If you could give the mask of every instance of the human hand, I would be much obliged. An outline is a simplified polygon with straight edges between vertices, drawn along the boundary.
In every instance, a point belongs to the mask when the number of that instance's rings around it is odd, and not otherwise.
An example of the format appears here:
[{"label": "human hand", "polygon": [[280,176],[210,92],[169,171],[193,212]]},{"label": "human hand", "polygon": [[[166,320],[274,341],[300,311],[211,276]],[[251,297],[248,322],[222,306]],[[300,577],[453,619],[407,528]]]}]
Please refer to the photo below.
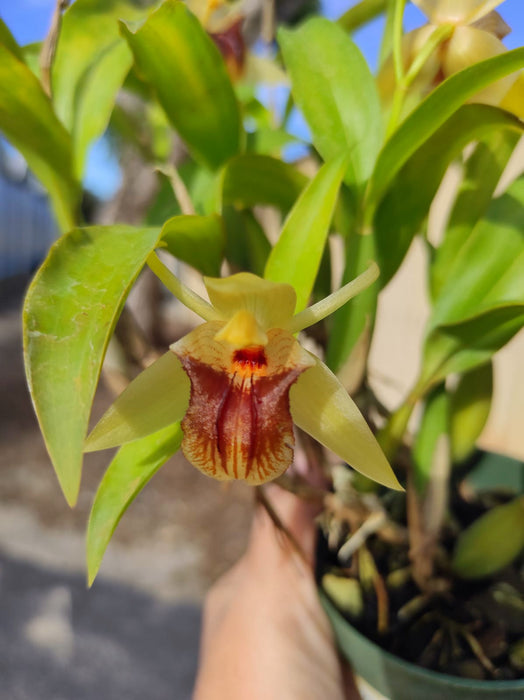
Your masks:
[{"label": "human hand", "polygon": [[205,602],[200,666],[193,700],[357,700],[359,696],[350,673],[339,661],[329,622],[319,602],[312,567],[315,549],[314,507],[276,486],[266,488],[268,500],[303,552],[303,558],[283,533],[278,530],[267,512],[261,505],[257,505],[248,549],[241,560],[212,587]]}]

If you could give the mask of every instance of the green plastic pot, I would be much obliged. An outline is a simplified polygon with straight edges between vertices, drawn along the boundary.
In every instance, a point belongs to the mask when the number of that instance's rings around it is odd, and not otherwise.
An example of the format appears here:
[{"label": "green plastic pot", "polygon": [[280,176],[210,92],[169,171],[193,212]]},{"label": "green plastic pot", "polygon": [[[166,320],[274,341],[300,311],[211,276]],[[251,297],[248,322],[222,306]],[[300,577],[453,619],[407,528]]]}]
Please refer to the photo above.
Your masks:
[{"label": "green plastic pot", "polygon": [[513,681],[482,681],[465,679],[427,670],[403,660],[385,651],[354,629],[331,602],[324,593],[320,591],[321,602],[331,622],[339,648],[357,675],[390,700],[524,700],[524,679]]}]

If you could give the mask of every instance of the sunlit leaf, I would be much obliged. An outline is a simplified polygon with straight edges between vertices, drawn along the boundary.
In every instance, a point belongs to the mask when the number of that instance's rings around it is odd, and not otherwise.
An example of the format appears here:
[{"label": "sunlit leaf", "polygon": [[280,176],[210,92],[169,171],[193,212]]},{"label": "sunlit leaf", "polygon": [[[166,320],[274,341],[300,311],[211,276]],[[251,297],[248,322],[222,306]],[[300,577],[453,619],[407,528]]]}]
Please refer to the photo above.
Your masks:
[{"label": "sunlit leaf", "polygon": [[345,179],[346,184],[360,189],[370,176],[382,141],[382,120],[379,101],[374,79],[364,58],[358,48],[342,28],[324,18],[317,17],[309,20],[295,30],[280,29],[278,36],[285,63],[290,75],[294,99],[304,115],[312,132],[313,142],[325,161],[335,158],[344,150],[349,154],[348,170]]},{"label": "sunlit leaf", "polygon": [[413,154],[460,106],[484,87],[504,76],[524,68],[524,48],[519,48],[480,62],[448,78],[440,85],[411,113],[387,142],[379,155],[371,180],[368,195],[368,204],[377,203],[384,194],[389,184],[406,162]]},{"label": "sunlit leaf", "polygon": [[0,17],[0,44],[4,46],[8,50],[20,61],[24,61],[24,57],[22,49],[17,43],[9,29]]},{"label": "sunlit leaf", "polygon": [[195,157],[212,168],[217,168],[230,157],[236,154],[240,147],[241,125],[239,107],[224,62],[218,49],[197,20],[182,2],[166,0],[136,32],[122,23],[122,32],[132,49],[139,72],[153,87],[161,104],[172,123]]},{"label": "sunlit leaf", "polygon": [[224,232],[221,218],[215,214],[210,216],[178,216],[170,218],[163,226],[161,236],[163,242],[173,256],[191,265],[207,276],[219,276],[224,249]]},{"label": "sunlit leaf", "polygon": [[[379,206],[374,221],[377,250],[377,261],[381,269],[381,286],[385,285],[397,271],[416,233],[420,231],[422,224],[428,215],[429,208],[450,162],[459,155],[468,143],[481,139],[491,132],[499,133],[505,130],[512,130],[518,134],[522,133],[523,126],[519,119],[502,110],[484,105],[465,105],[454,114],[415,152],[400,171]],[[480,206],[479,198],[475,197],[475,203]]]},{"label": "sunlit leaf", "polygon": [[439,326],[428,336],[424,350],[422,379],[424,383],[429,384],[439,381],[453,373],[462,373],[484,364],[520,330],[524,327],[524,303],[507,304],[485,311],[466,321]]},{"label": "sunlit leaf", "polygon": [[463,372],[486,363],[524,324],[524,177],[514,182],[505,194],[492,202],[484,219],[479,222],[456,257],[430,318],[424,354],[422,382],[438,381],[451,372]]},{"label": "sunlit leaf", "polygon": [[131,503],[151,478],[179,448],[182,440],[182,433],[178,422],[141,440],[122,447],[110,464],[97,490],[90,515],[87,532],[87,555],[88,585],[92,584],[98,571],[108,544],[121,518]]},{"label": "sunlit leaf", "polygon": [[151,251],[156,247],[160,234],[159,229],[134,228],[126,226],[77,228],[57,241],[30,286],[24,305],[24,345],[26,372],[33,402],[45,441],[64,493],[70,505],[76,501],[80,481],[83,447],[91,406],[107,343],[126,296]]},{"label": "sunlit leaf", "polygon": [[454,266],[454,261],[477,223],[487,210],[496,187],[519,138],[519,133],[512,130],[502,130],[491,134],[478,143],[473,153],[465,163],[463,178],[449,217],[443,241],[436,250],[430,266],[430,278],[432,297],[437,298]]},{"label": "sunlit leaf", "polygon": [[312,290],[320,264],[339,190],[347,165],[347,159],[339,157],[333,161],[324,165],[304,190],[288,215],[279,238],[268,259],[265,271],[265,278],[277,282],[285,282],[292,285],[297,293],[297,311],[302,310],[306,305]]},{"label": "sunlit leaf", "polygon": [[132,55],[126,43],[119,33],[118,19],[136,20],[147,15],[147,2],[142,7],[138,3],[125,0],[77,0],[64,12],[61,30],[52,72],[53,101],[58,115],[73,137],[75,171],[78,176],[82,174],[89,145],[102,134],[107,126],[114,104],[116,93],[121,86],[132,64]]},{"label": "sunlit leaf", "polygon": [[0,129],[8,140],[22,153],[31,169],[49,192],[60,227],[64,230],[71,228],[75,223],[79,201],[79,185],[74,179],[70,137],[54,113],[49,99],[31,70],[4,46],[0,45]]}]

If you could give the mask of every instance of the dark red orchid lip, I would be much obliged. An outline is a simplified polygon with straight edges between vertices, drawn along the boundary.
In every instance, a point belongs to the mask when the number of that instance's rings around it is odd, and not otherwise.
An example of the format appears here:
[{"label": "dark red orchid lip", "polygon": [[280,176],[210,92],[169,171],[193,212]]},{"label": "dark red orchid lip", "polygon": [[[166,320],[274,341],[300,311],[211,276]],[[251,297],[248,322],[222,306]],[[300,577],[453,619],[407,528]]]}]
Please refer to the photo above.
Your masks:
[{"label": "dark red orchid lip", "polygon": [[187,459],[200,470],[218,480],[242,479],[252,484],[260,484],[276,478],[289,467],[293,459],[294,438],[289,399],[289,389],[304,370],[311,366],[295,355],[298,344],[289,333],[273,330],[270,334],[267,346],[255,346],[239,349],[223,346],[222,362],[209,362],[205,356],[217,350],[212,343],[201,345],[202,353],[189,352],[178,355],[191,383],[189,407],[182,423],[184,434],[182,449]]}]

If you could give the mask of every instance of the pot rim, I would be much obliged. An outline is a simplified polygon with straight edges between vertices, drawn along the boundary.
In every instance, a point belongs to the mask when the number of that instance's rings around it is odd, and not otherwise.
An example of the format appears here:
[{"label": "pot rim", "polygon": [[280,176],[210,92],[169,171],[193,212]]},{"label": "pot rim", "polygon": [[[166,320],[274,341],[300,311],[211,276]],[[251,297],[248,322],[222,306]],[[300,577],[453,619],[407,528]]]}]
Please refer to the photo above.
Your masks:
[{"label": "pot rim", "polygon": [[349,627],[353,634],[362,641],[373,646],[391,663],[398,665],[407,672],[421,677],[472,690],[497,690],[524,689],[524,679],[508,680],[484,680],[468,679],[427,669],[405,660],[384,649],[356,629],[342,614],[330,599],[325,591],[319,586],[319,593],[323,606],[328,608],[330,614],[337,618],[339,622]]}]

